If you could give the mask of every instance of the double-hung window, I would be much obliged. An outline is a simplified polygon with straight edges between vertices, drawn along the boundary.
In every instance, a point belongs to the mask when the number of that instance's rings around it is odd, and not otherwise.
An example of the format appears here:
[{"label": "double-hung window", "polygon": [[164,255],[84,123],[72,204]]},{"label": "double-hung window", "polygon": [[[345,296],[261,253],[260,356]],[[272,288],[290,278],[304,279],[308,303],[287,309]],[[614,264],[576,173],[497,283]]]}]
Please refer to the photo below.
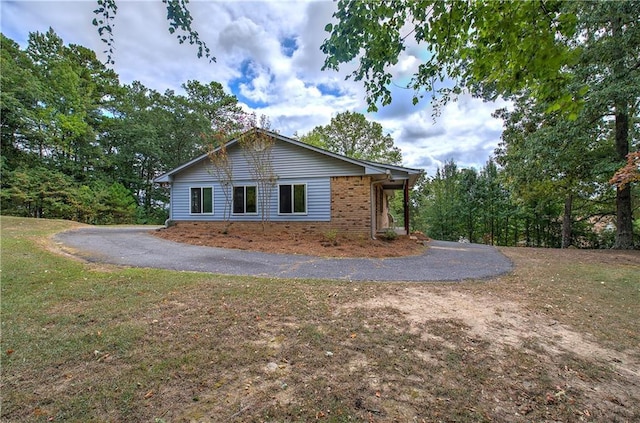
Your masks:
[{"label": "double-hung window", "polygon": [[190,210],[191,214],[213,214],[213,187],[192,187],[190,190],[191,203],[190,201]]},{"label": "double-hung window", "polygon": [[279,186],[279,214],[307,214],[307,186],[304,184],[283,184]]},{"label": "double-hung window", "polygon": [[253,214],[257,213],[257,186],[235,186],[233,189],[233,214]]}]

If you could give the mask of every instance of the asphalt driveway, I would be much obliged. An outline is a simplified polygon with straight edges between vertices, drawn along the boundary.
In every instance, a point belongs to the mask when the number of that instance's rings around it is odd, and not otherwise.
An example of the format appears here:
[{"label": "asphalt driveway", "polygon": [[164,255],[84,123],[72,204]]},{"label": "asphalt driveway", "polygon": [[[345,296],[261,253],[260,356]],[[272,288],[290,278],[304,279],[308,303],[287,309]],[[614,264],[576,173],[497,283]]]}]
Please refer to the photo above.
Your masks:
[{"label": "asphalt driveway", "polygon": [[494,247],[484,245],[437,241],[431,241],[424,255],[407,257],[382,259],[356,258],[326,258],[298,255],[274,254],[189,245],[165,240],[151,235],[149,226],[132,226],[128,227],[89,227],[71,230],[57,234],[54,239],[69,252],[90,262],[103,263],[137,267],[144,267],[234,275],[246,275],[285,278],[337,279],[357,281],[454,281],[492,277],[512,270],[512,263]]}]

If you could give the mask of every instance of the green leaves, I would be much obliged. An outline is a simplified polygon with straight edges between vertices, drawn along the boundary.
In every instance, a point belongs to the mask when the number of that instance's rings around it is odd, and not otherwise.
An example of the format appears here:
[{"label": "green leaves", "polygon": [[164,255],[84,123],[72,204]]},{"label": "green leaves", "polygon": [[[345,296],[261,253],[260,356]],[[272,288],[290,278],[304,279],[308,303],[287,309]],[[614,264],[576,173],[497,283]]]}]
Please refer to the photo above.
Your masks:
[{"label": "green leaves", "polygon": [[[168,30],[170,34],[175,34],[179,43],[182,44],[186,42],[197,47],[197,58],[206,57],[211,62],[215,62],[216,58],[212,55],[210,50],[206,43],[202,41],[197,31],[192,28],[193,19],[187,5],[189,0],[162,0],[167,9],[167,19],[169,26]],[[115,62],[113,57],[114,53],[115,43],[113,35],[113,25],[117,11],[117,0],[96,0],[98,7],[92,12],[97,16],[92,21],[92,25],[97,27],[99,36],[107,35],[101,39],[107,48],[103,52],[107,54],[107,64],[114,64]]]},{"label": "green leaves", "polygon": [[465,87],[487,98],[494,98],[499,95],[508,96],[523,89],[555,80],[562,67],[570,63],[569,48],[558,41],[575,32],[575,20],[568,14],[561,11],[559,2],[546,2],[543,8],[536,2],[500,2],[488,1],[466,2],[416,1],[370,2],[352,0],[340,2],[334,17],[339,23],[325,28],[330,35],[320,48],[327,55],[323,69],[337,69],[340,63],[358,60],[361,64],[351,75],[357,80],[363,80],[367,89],[367,100],[371,108],[375,108],[377,103],[388,104],[391,100],[388,87],[394,77],[388,72],[411,41],[431,51],[432,55],[422,63],[413,77],[411,86],[418,91],[445,92],[435,84],[451,77],[458,84],[454,90]]},{"label": "green leaves", "polygon": [[27,50],[22,51],[16,43],[3,36],[0,61],[2,84],[1,99],[2,139],[1,175],[2,213],[72,219],[92,223],[129,222],[135,220],[157,223],[166,220],[167,189],[153,185],[153,178],[168,169],[173,168],[204,152],[207,144],[207,135],[221,128],[234,129],[242,113],[235,97],[225,93],[221,84],[188,81],[183,85],[187,95],[177,95],[171,91],[161,94],[136,82],[128,86],[121,86],[115,73],[98,61],[94,52],[81,46],[66,44],[52,29],[45,33],[31,33]]},{"label": "green leaves", "polygon": [[[545,117],[540,125],[546,126],[539,136],[549,151],[547,169],[562,168],[562,163],[558,163],[561,149],[572,151],[580,157],[580,151],[567,148],[564,142],[569,136],[560,132],[560,128],[580,140],[586,137],[596,146],[603,139],[615,142],[616,150],[608,159],[622,160],[636,138],[637,128],[629,122],[637,121],[640,92],[640,23],[640,3],[633,1],[602,2],[594,1],[577,2],[557,0],[538,2],[480,0],[463,2],[446,2],[434,0],[400,0],[392,2],[376,2],[345,0],[340,2],[334,16],[338,23],[327,27],[330,34],[320,48],[326,55],[323,69],[338,69],[340,64],[356,60],[360,64],[350,76],[364,82],[370,111],[391,102],[390,86],[396,77],[390,71],[407,45],[428,50],[429,54],[414,72],[410,85],[416,92],[412,100],[415,106],[428,91],[436,107],[449,101],[464,88],[476,96],[491,100],[501,97],[515,100],[523,96],[531,100]],[[618,236],[626,238],[620,245],[631,245],[631,195],[618,191]],[[455,81],[453,88],[443,87],[438,83],[448,79]],[[535,124],[522,116],[521,125]],[[521,158],[510,158],[516,169]]]},{"label": "green leaves", "polygon": [[338,114],[332,118],[329,125],[315,127],[310,133],[302,137],[301,141],[350,157],[388,164],[401,164],[402,159],[400,150],[394,146],[393,138],[388,134],[384,136],[382,126],[375,122],[369,122],[363,114],[348,111]]},{"label": "green leaves", "polygon": [[189,45],[197,45],[197,58],[205,57],[211,62],[215,62],[216,58],[210,54],[210,50],[206,43],[200,39],[199,33],[192,28],[193,19],[187,6],[188,0],[161,0],[166,4],[167,14],[167,20],[169,24],[169,33],[173,34],[177,32],[176,36],[180,44],[188,41]]},{"label": "green leaves", "polygon": [[101,37],[106,33],[107,37],[101,40],[106,44],[107,49],[102,52],[107,53],[107,64],[113,64],[114,45],[113,28],[112,26],[117,12],[117,5],[115,0],[96,0],[99,7],[94,10],[93,13],[98,16],[92,20],[92,24],[98,28],[98,32]]}]

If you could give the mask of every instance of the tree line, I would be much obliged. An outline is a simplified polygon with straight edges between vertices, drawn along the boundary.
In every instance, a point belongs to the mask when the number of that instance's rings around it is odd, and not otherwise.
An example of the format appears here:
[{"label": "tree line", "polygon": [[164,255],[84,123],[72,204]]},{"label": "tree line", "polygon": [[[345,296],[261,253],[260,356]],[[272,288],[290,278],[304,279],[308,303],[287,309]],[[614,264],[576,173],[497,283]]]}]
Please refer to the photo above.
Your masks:
[{"label": "tree line", "polygon": [[242,112],[235,97],[225,93],[221,84],[214,82],[187,81],[182,86],[186,94],[177,94],[171,90],[160,93],[137,82],[121,84],[116,73],[99,61],[94,51],[78,45],[65,45],[62,39],[51,29],[45,33],[30,33],[26,48],[22,49],[12,40],[1,34],[1,147],[0,176],[2,181],[1,200],[2,213],[25,216],[68,219],[94,224],[139,222],[160,223],[167,217],[168,190],[152,183],[154,178],[208,150],[214,134],[230,134],[246,121],[246,114]]},{"label": "tree line", "polygon": [[[424,178],[413,191],[411,205],[411,229],[423,231],[434,239],[482,243],[493,245],[566,248],[571,246],[581,248],[612,248],[615,244],[615,190],[608,181],[611,174],[603,169],[596,180],[583,180],[578,184],[583,188],[571,194],[553,185],[559,181],[542,178],[538,173],[529,173],[516,162],[508,163],[498,148],[497,157],[489,159],[481,169],[461,168],[452,160],[447,161],[433,176]],[[596,169],[611,168],[610,164],[593,162],[584,164]],[[634,233],[640,233],[640,217],[634,220]],[[396,213],[400,214],[401,206],[396,204]],[[514,168],[519,174],[514,174]]]}]

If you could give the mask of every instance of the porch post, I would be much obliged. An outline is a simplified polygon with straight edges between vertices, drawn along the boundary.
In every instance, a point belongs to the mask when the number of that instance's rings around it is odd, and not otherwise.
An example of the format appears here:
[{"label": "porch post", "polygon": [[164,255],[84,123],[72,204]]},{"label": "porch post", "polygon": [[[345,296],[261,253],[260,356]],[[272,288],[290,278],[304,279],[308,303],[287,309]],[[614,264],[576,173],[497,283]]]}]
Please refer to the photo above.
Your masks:
[{"label": "porch post", "polygon": [[408,180],[404,180],[404,221],[406,234],[407,236],[410,234],[409,215],[409,185]]}]

